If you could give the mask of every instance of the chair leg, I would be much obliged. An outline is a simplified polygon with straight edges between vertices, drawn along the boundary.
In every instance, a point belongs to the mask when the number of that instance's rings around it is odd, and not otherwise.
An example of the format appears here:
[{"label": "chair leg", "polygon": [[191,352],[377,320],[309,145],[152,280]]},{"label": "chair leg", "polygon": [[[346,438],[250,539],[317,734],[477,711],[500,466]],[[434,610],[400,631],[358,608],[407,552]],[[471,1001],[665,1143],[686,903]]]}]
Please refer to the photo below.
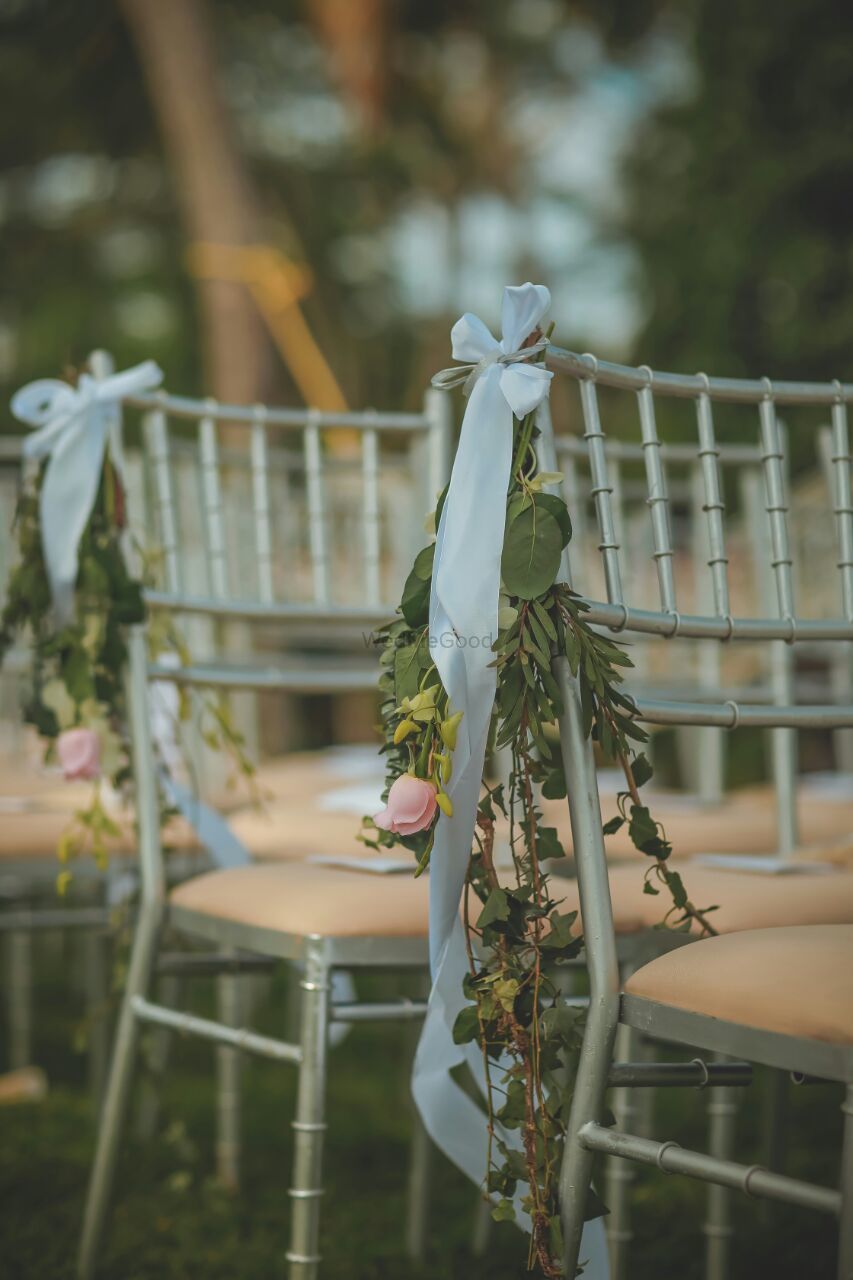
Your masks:
[{"label": "chair leg", "polygon": [[32,1060],[32,934],[26,930],[13,930],[7,936],[9,1059],[9,1067],[13,1070],[29,1065]]},{"label": "chair leg", "polygon": [[86,932],[84,940],[84,953],[88,1040],[88,1070],[90,1091],[96,1110],[100,1107],[106,1075],[109,1052],[109,1018],[108,1001],[110,953],[110,935],[103,929],[94,929]]},{"label": "chair leg", "polygon": [[480,1258],[484,1257],[488,1249],[492,1233],[493,1222],[492,1215],[492,1204],[480,1194],[478,1198],[475,1213],[471,1245],[471,1250],[474,1257]]},{"label": "chair leg", "polygon": [[592,1173],[593,1153],[580,1142],[580,1131],[587,1122],[601,1122],[608,1071],[611,1064],[616,1027],[616,1018],[607,1001],[591,1005],[578,1066],[560,1180],[560,1195],[564,1242],[564,1274],[573,1280],[577,1270],[586,1208]]},{"label": "chair leg", "polygon": [[[763,1162],[767,1168],[776,1171],[782,1171],[785,1162],[787,1109],[789,1076],[785,1071],[771,1069],[768,1073],[764,1094],[764,1113],[762,1117],[764,1154]],[[768,1199],[761,1202],[761,1218],[767,1224],[772,1223],[774,1211],[778,1208],[778,1203]]]},{"label": "chair leg", "polygon": [[[642,1088],[635,1096],[636,1126],[633,1132],[642,1137],[651,1138],[655,1131],[655,1116],[657,1088]],[[656,1060],[658,1053],[655,1042],[638,1032],[635,1051],[637,1061],[648,1062]]]},{"label": "chair leg", "polygon": [[296,1117],[292,1125],[294,1132],[294,1159],[292,1185],[289,1193],[292,1203],[290,1248],[287,1253],[289,1280],[316,1280],[319,1261],[319,1217],[322,1188],[322,1157],[325,1128],[325,1089],[328,1019],[329,970],[323,938],[313,937],[307,941],[304,970],[300,983],[302,990],[301,1040],[302,1058],[299,1071]]},{"label": "chair leg", "polygon": [[[633,1162],[610,1156],[606,1166],[605,1201],[610,1211],[606,1224],[612,1280],[624,1280],[628,1273],[628,1256],[632,1237],[631,1222],[631,1190],[635,1175]],[[621,1087],[613,1092],[611,1104],[619,1130],[636,1134],[636,1119],[638,1111],[637,1090]],[[630,1027],[621,1025],[616,1033],[615,1056],[618,1061],[635,1061],[639,1035]]]},{"label": "chair leg", "polygon": [[134,1065],[139,1043],[139,1026],[131,1004],[132,997],[147,994],[161,917],[160,905],[143,904],[139,915],[125,991],[117,1027],[112,1060],[99,1122],[95,1155],[89,1181],[78,1260],[78,1280],[90,1280],[94,1273],[98,1251],[104,1229],[110,1193],[113,1185],[119,1145],[126,1116]]},{"label": "chair leg", "polygon": [[[406,1252],[411,1261],[422,1263],[424,1258],[428,1233],[434,1148],[411,1096],[411,1063],[417,1048],[422,1024],[417,1021],[408,1029],[407,1042],[410,1052],[404,1055],[405,1077],[405,1092],[410,1104],[412,1119],[412,1133],[410,1147],[406,1226]],[[425,998],[429,995],[430,984],[428,978],[417,981],[417,996]]]},{"label": "chair leg", "polygon": [[840,1182],[842,1199],[837,1280],[853,1280],[853,1084],[848,1084],[842,1110],[844,1117],[841,1177]]},{"label": "chair leg", "polygon": [[[709,1183],[706,1202],[706,1221],[703,1228],[706,1239],[706,1280],[726,1280],[730,1276],[731,1244],[733,1234],[732,1215],[732,1193],[729,1188]],[[712,1156],[725,1160],[733,1159],[737,1109],[737,1091],[727,1087],[709,1090],[708,1112],[710,1123],[709,1149]],[[716,1054],[716,1060],[725,1061],[724,1055]]]},{"label": "chair leg", "polygon": [[431,1139],[416,1111],[413,1117],[413,1128],[411,1141],[406,1232],[406,1251],[410,1260],[421,1263],[424,1258],[428,1225],[429,1198],[433,1148]]},{"label": "chair leg", "polygon": [[[150,1027],[143,1046],[143,1069],[139,1087],[135,1126],[137,1138],[144,1143],[152,1141],[160,1125],[161,1105],[160,1093],[168,1064],[173,1040],[173,1032],[164,1027]],[[157,999],[162,1005],[178,1009],[184,1007],[184,984],[176,974],[166,974],[157,981]]]},{"label": "chair leg", "polygon": [[[218,1181],[229,1191],[237,1191],[240,1179],[241,1130],[241,1054],[235,1049],[219,1047],[217,1051],[217,1130],[216,1163]],[[216,979],[220,1021],[228,1027],[239,1027],[241,1022],[241,977],[225,974]]]}]

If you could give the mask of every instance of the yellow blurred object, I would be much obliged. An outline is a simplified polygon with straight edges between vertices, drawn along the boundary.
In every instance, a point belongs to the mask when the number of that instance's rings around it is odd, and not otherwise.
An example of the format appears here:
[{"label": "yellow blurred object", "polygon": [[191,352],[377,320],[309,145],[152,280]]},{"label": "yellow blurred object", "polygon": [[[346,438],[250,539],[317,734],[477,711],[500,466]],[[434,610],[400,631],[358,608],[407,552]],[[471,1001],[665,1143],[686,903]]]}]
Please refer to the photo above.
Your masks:
[{"label": "yellow blurred object", "polygon": [[0,1075],[0,1105],[15,1105],[21,1103],[42,1101],[46,1097],[48,1090],[47,1078],[41,1067],[29,1066]]},{"label": "yellow blurred object", "polygon": [[290,262],[278,249],[265,245],[231,245],[197,242],[188,246],[187,255],[188,268],[195,277],[231,281],[245,284],[256,304],[288,369],[308,406],[331,412],[346,411],[347,404],[337,380],[310,331],[299,304],[311,291],[313,278],[309,270]]}]

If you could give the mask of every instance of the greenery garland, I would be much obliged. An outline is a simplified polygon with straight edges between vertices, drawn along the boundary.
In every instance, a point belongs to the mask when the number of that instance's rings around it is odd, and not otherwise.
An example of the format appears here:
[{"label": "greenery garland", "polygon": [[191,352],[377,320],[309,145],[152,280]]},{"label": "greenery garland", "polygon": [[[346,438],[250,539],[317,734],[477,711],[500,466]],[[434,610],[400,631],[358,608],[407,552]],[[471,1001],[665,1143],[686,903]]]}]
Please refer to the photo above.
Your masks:
[{"label": "greenery garland", "polygon": [[[633,665],[622,647],[589,626],[584,600],[557,579],[562,553],[573,533],[565,501],[544,489],[562,477],[539,473],[534,443],[538,433],[532,414],[516,425],[501,567],[502,581],[494,664],[497,669],[493,746],[510,752],[511,770],[505,783],[483,788],[466,878],[464,904],[469,967],[463,988],[469,1001],[453,1028],[457,1043],[476,1042],[482,1051],[488,1089],[489,1157],[484,1186],[497,1220],[515,1220],[513,1198],[520,1183],[527,1188],[521,1203],[532,1221],[528,1267],[547,1277],[562,1277],[562,1243],[558,1199],[558,1176],[572,1093],[565,1070],[582,1045],[583,1014],[561,1003],[558,969],[584,949],[574,912],[562,912],[559,891],[548,872],[548,861],[566,856],[555,828],[545,824],[536,797],[559,798],[566,794],[561,760],[553,748],[562,700],[551,670],[553,655],[565,655],[579,684],[586,731],[605,760],[619,763],[626,781],[618,797],[619,814],[603,828],[610,835],[626,824],[630,840],[648,859],[643,892],[667,892],[672,900],[660,927],[688,931],[695,921],[703,934],[715,933],[706,916],[715,908],[696,909],[678,872],[669,867],[671,844],[639,794],[653,769],[638,748],[647,738],[635,720],[632,702],[620,689],[624,669]],[[428,614],[434,544],[420,552],[404,588],[398,616],[382,630],[381,709],[387,759],[386,814],[364,820],[362,839],[373,848],[402,843],[416,855],[418,875],[428,864],[440,811],[451,812],[446,790],[460,715],[450,707],[429,647]],[[421,821],[395,822],[394,787],[410,777],[434,791],[435,803],[423,809]],[[512,872],[499,876],[493,856],[497,812],[509,820]],[[520,1131],[521,1149],[509,1148],[496,1133],[496,1124]]]},{"label": "greenery garland", "polygon": [[[14,526],[18,555],[7,584],[6,600],[0,618],[0,666],[15,643],[21,639],[30,657],[29,686],[23,710],[24,722],[33,725],[44,742],[46,763],[59,762],[67,779],[89,779],[94,783],[89,804],[77,811],[58,843],[57,854],[62,867],[56,883],[60,894],[69,888],[72,860],[88,853],[102,869],[106,866],[110,841],[121,836],[121,829],[105,804],[103,782],[127,799],[133,786],[125,688],[127,627],[146,622],[151,657],[173,651],[184,666],[191,658],[168,613],[147,614],[143,591],[155,574],[158,556],[135,547],[140,573],[131,571],[125,493],[121,478],[107,450],[93,509],[79,545],[74,617],[67,624],[57,627],[42,546],[39,498],[46,463],[25,476],[17,502]],[[242,777],[250,780],[255,770],[245,751],[244,740],[232,720],[227,700],[204,693],[192,695],[181,689],[178,722],[196,717],[206,744],[227,754]],[[161,831],[175,815],[175,810],[161,799]]]}]

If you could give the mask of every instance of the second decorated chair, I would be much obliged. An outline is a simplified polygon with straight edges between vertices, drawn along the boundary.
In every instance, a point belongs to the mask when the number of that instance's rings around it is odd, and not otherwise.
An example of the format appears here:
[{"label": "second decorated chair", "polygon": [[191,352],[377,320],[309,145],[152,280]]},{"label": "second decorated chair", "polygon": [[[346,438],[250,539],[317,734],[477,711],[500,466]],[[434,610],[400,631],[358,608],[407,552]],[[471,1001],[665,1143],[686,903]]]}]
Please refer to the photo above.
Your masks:
[{"label": "second decorated chair", "polygon": [[[147,462],[136,484],[148,493],[155,518],[147,540],[159,545],[160,582],[145,598],[150,615],[192,621],[191,638],[210,647],[203,657],[155,661],[142,627],[130,633],[128,700],[138,814],[141,894],[132,954],[122,1001],[88,1194],[79,1261],[80,1277],[93,1275],[107,1212],[143,1027],[192,1033],[220,1046],[229,1087],[236,1088],[236,1054],[244,1051],[298,1068],[299,1082],[293,1137],[289,1274],[302,1280],[318,1275],[327,1052],[329,1026],[363,1021],[419,1018],[424,1005],[415,999],[375,1003],[335,999],[329,983],[336,970],[423,971],[427,961],[427,895],[424,881],[310,861],[248,863],[227,833],[219,848],[220,867],[167,891],[160,825],[161,791],[176,795],[167,767],[168,744],[152,735],[151,690],[168,685],[193,690],[311,693],[375,689],[377,674],[375,653],[348,658],[340,652],[392,614],[394,566],[422,535],[411,511],[426,511],[445,478],[448,428],[440,396],[432,395],[423,414],[324,414],[304,410],[246,409],[159,395],[126,403],[127,411],[141,410]],[[181,962],[232,983],[269,960],[297,965],[301,1002],[300,1030],[291,1043],[236,1026],[233,1006],[216,1020],[197,1017],[155,999],[152,983],[163,967],[166,930],[207,946]],[[179,485],[200,485],[200,519]],[[205,769],[204,745],[195,743],[201,769]],[[339,505],[329,501],[330,477]]]}]

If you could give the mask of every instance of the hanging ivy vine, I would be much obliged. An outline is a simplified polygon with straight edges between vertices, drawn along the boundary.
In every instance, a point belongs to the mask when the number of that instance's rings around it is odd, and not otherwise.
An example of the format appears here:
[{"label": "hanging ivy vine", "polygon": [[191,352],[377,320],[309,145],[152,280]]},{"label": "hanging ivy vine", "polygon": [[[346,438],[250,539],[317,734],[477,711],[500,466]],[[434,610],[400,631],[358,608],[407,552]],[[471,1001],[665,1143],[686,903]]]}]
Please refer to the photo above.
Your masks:
[{"label": "hanging ivy vine", "polygon": [[[497,786],[483,785],[463,896],[469,962],[464,988],[468,1000],[453,1029],[457,1043],[476,1042],[482,1053],[488,1089],[489,1156],[484,1185],[497,1220],[514,1220],[517,1189],[531,1221],[529,1268],[548,1278],[563,1276],[558,1179],[572,1090],[564,1070],[581,1048],[584,1013],[561,1002],[560,966],[578,959],[584,949],[576,912],[562,910],[559,879],[550,875],[549,864],[566,856],[556,829],[546,823],[538,798],[556,799],[567,795],[555,728],[563,707],[552,669],[553,658],[564,654],[579,685],[586,735],[596,743],[602,759],[619,765],[626,783],[618,798],[618,814],[604,826],[607,835],[625,826],[632,843],[648,859],[643,892],[667,896],[661,927],[715,933],[707,915],[692,903],[679,873],[670,866],[671,844],[639,793],[653,771],[641,749],[646,737],[621,686],[631,661],[623,647],[591,627],[583,599],[558,580],[562,553],[572,537],[571,517],[563,499],[544,489],[562,477],[538,472],[535,442],[538,432],[532,415],[515,425],[514,454],[505,525],[498,635],[493,647],[497,672],[493,744],[510,754],[509,778]],[[362,838],[374,848],[401,843],[415,855],[418,875],[428,866],[438,815],[451,809],[446,791],[460,713],[450,707],[430,652],[428,614],[434,547],[421,550],[405,585],[398,615],[382,632],[381,709],[387,759],[386,813],[365,821]],[[497,868],[493,849],[499,814],[509,823],[512,868]],[[499,1137],[498,1128],[520,1131],[520,1147],[510,1147]],[[422,804],[411,781],[426,789]]]}]

